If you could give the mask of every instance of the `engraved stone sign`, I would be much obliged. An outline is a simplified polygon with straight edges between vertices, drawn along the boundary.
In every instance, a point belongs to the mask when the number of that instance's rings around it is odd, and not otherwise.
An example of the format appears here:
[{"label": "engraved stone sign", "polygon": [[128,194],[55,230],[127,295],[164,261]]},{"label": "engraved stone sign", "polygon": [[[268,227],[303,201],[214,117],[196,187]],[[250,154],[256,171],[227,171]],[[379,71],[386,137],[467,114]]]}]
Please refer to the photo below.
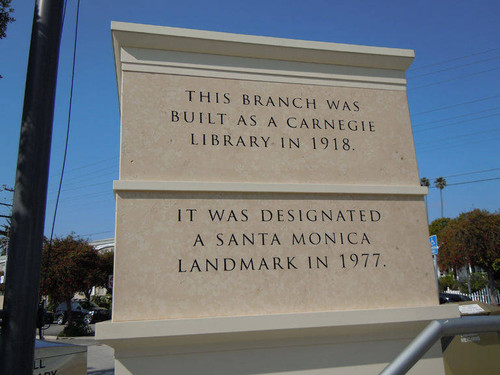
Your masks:
[{"label": "engraved stone sign", "polygon": [[248,37],[153,27],[149,32],[117,29],[113,32],[121,112],[121,142],[120,179],[114,183],[117,203],[113,321],[154,320],[428,306],[438,305],[426,221],[424,198],[427,189],[420,187],[407,103],[404,72],[413,59],[413,51]]}]

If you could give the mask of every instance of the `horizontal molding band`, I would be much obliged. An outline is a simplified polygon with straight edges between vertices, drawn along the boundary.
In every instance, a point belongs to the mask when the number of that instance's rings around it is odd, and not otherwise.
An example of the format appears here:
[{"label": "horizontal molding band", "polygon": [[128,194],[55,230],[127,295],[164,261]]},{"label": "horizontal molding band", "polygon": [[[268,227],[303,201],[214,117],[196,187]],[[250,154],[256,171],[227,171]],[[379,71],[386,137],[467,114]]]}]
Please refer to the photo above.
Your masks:
[{"label": "horizontal molding band", "polygon": [[393,82],[378,82],[375,79],[371,80],[364,77],[349,76],[339,77],[316,77],[298,76],[291,74],[274,74],[266,72],[241,72],[218,69],[188,68],[181,67],[125,63],[122,66],[122,71],[179,75],[198,77],[202,77],[228,79],[254,81],[300,84],[324,86],[348,87],[374,89],[406,91],[406,81],[402,80]]},{"label": "horizontal molding band", "polygon": [[351,332],[356,329],[360,334],[367,334],[367,326],[389,326],[399,323],[410,325],[437,319],[457,318],[460,316],[457,306],[447,305],[347,311],[319,312],[246,316],[239,316],[181,319],[171,319],[151,321],[139,321],[103,322],[96,325],[96,340],[131,340],[159,338],[169,339],[174,341],[182,337],[187,337],[194,342],[205,336],[242,335],[256,334],[261,337],[271,338],[278,336],[280,332],[288,333],[292,331],[327,330],[339,333]]},{"label": "horizontal molding band", "polygon": [[426,187],[418,186],[367,185],[344,185],[322,184],[295,184],[273,183],[246,183],[224,182],[195,182],[161,181],[142,181],[116,180],[113,184],[113,188],[115,192],[126,191],[144,191],[187,192],[232,192],[255,193],[305,193],[328,194],[368,194],[391,195],[414,195],[423,196],[427,194],[428,190]]},{"label": "horizontal molding band", "polygon": [[392,70],[340,66],[329,64],[316,64],[297,62],[269,60],[191,53],[130,48],[123,48],[121,52],[121,67],[122,71],[185,75],[206,77],[291,83],[321,85],[387,89],[392,90],[406,90],[406,80],[404,72]]}]

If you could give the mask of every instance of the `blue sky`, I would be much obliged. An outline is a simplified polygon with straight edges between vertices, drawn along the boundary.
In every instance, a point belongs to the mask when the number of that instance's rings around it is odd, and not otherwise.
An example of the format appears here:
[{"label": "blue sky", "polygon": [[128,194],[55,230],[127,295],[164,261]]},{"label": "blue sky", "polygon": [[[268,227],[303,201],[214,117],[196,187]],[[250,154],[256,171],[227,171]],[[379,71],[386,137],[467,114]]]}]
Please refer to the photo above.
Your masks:
[{"label": "blue sky", "polygon": [[[460,0],[386,1],[236,1],[173,1],[85,0],[81,2],[70,136],[66,170],[55,229],[55,235],[64,236],[72,232],[91,239],[108,238],[114,236],[114,200],[111,181],[118,179],[119,139],[119,115],[110,30],[111,20],[215,31],[341,43],[411,49],[415,50],[416,59],[408,71],[408,97],[420,175],[432,179],[443,175],[450,185],[443,190],[445,216],[454,217],[465,211],[478,208],[496,211],[500,206],[500,2],[496,0],[464,1]],[[0,41],[0,105],[2,109],[0,145],[0,185],[13,186],[14,182],[34,2],[13,0],[16,22],[9,25],[6,38]],[[75,20],[77,0],[68,0],[60,55],[45,232],[50,233],[63,153],[67,121]],[[428,198],[429,220],[440,217],[439,190],[430,188]],[[11,194],[3,190],[0,194],[0,203],[10,203]],[[2,206],[0,214],[8,214],[8,209]]]}]

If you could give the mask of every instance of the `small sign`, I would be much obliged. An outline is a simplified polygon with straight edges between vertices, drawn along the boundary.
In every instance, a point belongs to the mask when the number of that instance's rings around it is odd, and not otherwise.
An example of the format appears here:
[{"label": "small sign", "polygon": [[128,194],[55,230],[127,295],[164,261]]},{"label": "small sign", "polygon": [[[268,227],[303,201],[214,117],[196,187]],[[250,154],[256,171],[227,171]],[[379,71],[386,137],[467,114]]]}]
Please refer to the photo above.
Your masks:
[{"label": "small sign", "polygon": [[113,287],[113,275],[109,275],[108,278],[108,288],[112,289]]},{"label": "small sign", "polygon": [[461,305],[459,306],[459,310],[462,315],[475,315],[487,312],[479,305],[477,304],[471,304],[469,305]]},{"label": "small sign", "polygon": [[432,235],[431,237],[430,235],[430,240],[432,255],[437,255],[438,253],[438,248],[437,237],[436,235]]}]

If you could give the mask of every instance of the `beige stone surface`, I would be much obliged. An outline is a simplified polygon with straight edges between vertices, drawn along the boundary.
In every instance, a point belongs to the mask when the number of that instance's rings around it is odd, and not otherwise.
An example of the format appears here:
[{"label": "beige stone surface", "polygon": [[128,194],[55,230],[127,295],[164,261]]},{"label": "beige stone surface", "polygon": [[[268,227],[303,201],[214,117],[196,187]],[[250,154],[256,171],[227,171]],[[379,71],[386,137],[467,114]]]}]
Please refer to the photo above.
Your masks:
[{"label": "beige stone surface", "polygon": [[[117,192],[117,225],[113,321],[148,320],[243,315],[249,315],[424,306],[438,305],[426,227],[423,197],[316,194],[129,192]],[[221,220],[216,218],[215,209],[221,216]]]},{"label": "beige stone surface", "polygon": [[[126,375],[139,374],[143,375],[186,374],[248,375],[246,374],[265,375],[365,375],[379,374],[390,362],[409,342],[408,340],[393,340],[388,342],[372,341],[362,341],[327,344],[311,343],[270,348],[252,348],[245,350],[214,351],[210,348],[206,348],[204,352],[174,355],[142,356],[129,356],[116,359],[115,375]],[[414,367],[407,372],[408,375],[446,375],[441,356],[441,344],[435,344]]]},{"label": "beige stone surface", "polygon": [[423,198],[425,191],[420,188],[405,88],[404,71],[413,59],[413,51],[285,41],[136,25],[115,24],[114,42],[121,113],[120,181],[115,185],[117,208],[114,321],[153,320],[371,309],[437,305]]},{"label": "beige stone surface", "polygon": [[[446,319],[459,317],[458,306],[448,305],[429,307],[292,314],[190,319],[176,319],[157,321],[105,322],[97,324],[96,339],[114,348],[117,374],[163,374],[167,372],[180,373],[255,374],[298,373],[303,374],[377,374],[404,349],[408,343],[434,319]],[[409,373],[414,374],[444,374],[440,343],[436,344]]]},{"label": "beige stone surface", "polygon": [[[124,71],[123,76],[120,180],[210,181],[233,182],[366,184],[391,185],[418,185],[418,176],[405,91],[368,89],[198,77]],[[334,125],[334,130],[325,124],[325,120]],[[290,145],[290,138],[300,147]],[[204,95],[200,103],[200,91]]]}]

